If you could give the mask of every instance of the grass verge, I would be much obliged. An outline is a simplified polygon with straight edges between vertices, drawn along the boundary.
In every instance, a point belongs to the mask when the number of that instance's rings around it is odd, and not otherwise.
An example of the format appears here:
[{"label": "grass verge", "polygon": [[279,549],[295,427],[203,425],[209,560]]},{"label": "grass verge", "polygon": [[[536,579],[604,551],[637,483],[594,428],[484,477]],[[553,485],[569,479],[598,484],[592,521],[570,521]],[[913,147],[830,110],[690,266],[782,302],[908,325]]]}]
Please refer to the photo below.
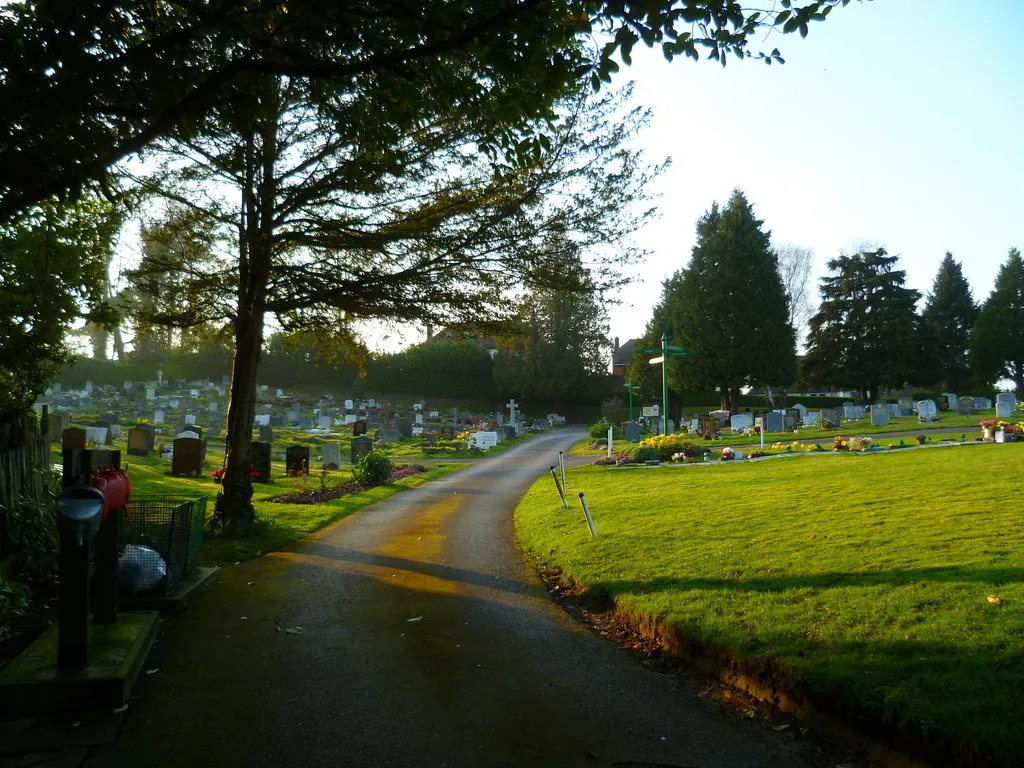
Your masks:
[{"label": "grass verge", "polygon": [[661,622],[686,652],[710,657],[812,702],[818,709],[875,723],[892,742],[908,740],[942,762],[1019,765],[1024,746],[1018,715],[1024,708],[1024,523],[1014,500],[1024,444],[981,445],[872,454],[813,454],[789,459],[676,467],[584,467],[570,471],[569,489],[586,492],[599,536],[590,538],[581,510],[565,511],[544,478],[527,493],[515,515],[520,544],[543,567],[560,567],[563,577],[632,614]]}]

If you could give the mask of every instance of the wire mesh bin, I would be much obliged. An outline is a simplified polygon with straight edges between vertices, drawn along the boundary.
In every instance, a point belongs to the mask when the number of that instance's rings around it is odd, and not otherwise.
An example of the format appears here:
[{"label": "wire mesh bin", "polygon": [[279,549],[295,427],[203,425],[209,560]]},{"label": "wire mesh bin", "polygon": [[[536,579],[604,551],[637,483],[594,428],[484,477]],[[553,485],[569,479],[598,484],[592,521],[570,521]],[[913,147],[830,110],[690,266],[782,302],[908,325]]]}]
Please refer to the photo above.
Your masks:
[{"label": "wire mesh bin", "polygon": [[122,594],[135,595],[165,595],[196,571],[202,547],[207,501],[207,496],[192,497],[132,495],[128,505],[128,515],[121,523],[119,549],[119,589]]}]

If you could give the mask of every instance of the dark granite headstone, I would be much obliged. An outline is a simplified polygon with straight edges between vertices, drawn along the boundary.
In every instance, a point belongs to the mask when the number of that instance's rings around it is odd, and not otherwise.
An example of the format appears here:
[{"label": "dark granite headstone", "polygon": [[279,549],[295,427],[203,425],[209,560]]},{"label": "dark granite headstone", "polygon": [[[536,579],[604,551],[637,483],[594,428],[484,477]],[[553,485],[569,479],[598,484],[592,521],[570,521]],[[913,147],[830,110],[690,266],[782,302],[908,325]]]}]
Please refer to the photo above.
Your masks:
[{"label": "dark granite headstone", "polygon": [[412,437],[412,423],[409,419],[397,419],[394,423],[397,431],[401,439],[407,439]]},{"label": "dark granite headstone", "polygon": [[270,417],[269,425],[272,427],[282,427],[286,426],[286,418],[284,412],[273,412]]},{"label": "dark granite headstone", "polygon": [[255,441],[251,443],[249,453],[249,468],[253,476],[252,478],[253,482],[263,482],[267,483],[272,482],[271,469],[271,443]]},{"label": "dark granite headstone", "polygon": [[291,446],[286,449],[286,474],[290,476],[309,473],[309,466],[310,450],[308,447],[295,445]]},{"label": "dark granite headstone", "polygon": [[635,443],[640,441],[641,437],[641,428],[639,424],[635,422],[630,421],[624,423],[623,427],[624,431],[624,436],[626,441]]},{"label": "dark granite headstone", "polygon": [[197,477],[202,474],[204,449],[201,439],[185,437],[175,439],[173,443],[173,453],[171,475],[177,477]]},{"label": "dark granite headstone", "polygon": [[357,420],[352,424],[353,430],[353,436],[356,437],[366,434],[367,430],[367,422],[364,420]]},{"label": "dark granite headstone", "polygon": [[127,454],[137,456],[148,456],[152,447],[152,437],[150,432],[137,426],[128,430],[127,435]]},{"label": "dark granite headstone", "polygon": [[82,428],[72,427],[63,430],[62,437],[62,451],[73,450],[85,450],[86,444],[86,431]]},{"label": "dark granite headstone", "polygon": [[371,439],[364,436],[353,438],[351,442],[350,457],[351,462],[354,466],[361,456],[368,453],[372,450],[373,444]]},{"label": "dark granite headstone", "polygon": [[273,441],[273,430],[271,426],[267,425],[268,426],[261,426],[259,429],[259,439],[261,442],[272,443]]}]

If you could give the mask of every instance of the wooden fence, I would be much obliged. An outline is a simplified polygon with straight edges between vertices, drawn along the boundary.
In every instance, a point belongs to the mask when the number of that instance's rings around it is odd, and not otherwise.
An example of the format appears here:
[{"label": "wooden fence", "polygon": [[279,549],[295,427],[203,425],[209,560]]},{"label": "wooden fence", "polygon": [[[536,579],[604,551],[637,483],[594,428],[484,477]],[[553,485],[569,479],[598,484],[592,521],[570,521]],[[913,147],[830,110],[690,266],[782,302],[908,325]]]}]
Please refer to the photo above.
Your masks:
[{"label": "wooden fence", "polygon": [[9,545],[9,516],[23,498],[40,501],[44,498],[46,483],[43,470],[48,470],[52,464],[49,441],[40,434],[32,420],[26,419],[23,423],[15,425],[7,424],[2,436],[7,445],[0,449],[0,559],[5,555]]}]

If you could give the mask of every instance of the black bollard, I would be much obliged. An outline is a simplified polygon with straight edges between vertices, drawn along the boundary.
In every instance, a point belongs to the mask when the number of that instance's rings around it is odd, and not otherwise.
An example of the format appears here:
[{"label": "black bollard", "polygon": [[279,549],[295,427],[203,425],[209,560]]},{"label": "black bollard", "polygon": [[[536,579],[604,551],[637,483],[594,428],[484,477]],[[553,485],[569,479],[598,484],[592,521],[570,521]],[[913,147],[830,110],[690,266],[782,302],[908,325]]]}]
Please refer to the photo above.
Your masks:
[{"label": "black bollard", "polygon": [[89,576],[90,544],[99,528],[105,499],[102,492],[89,485],[67,487],[58,498],[58,529],[60,538],[59,573],[61,594],[59,612],[57,665],[59,669],[83,669],[88,663],[88,626],[90,581]]}]

